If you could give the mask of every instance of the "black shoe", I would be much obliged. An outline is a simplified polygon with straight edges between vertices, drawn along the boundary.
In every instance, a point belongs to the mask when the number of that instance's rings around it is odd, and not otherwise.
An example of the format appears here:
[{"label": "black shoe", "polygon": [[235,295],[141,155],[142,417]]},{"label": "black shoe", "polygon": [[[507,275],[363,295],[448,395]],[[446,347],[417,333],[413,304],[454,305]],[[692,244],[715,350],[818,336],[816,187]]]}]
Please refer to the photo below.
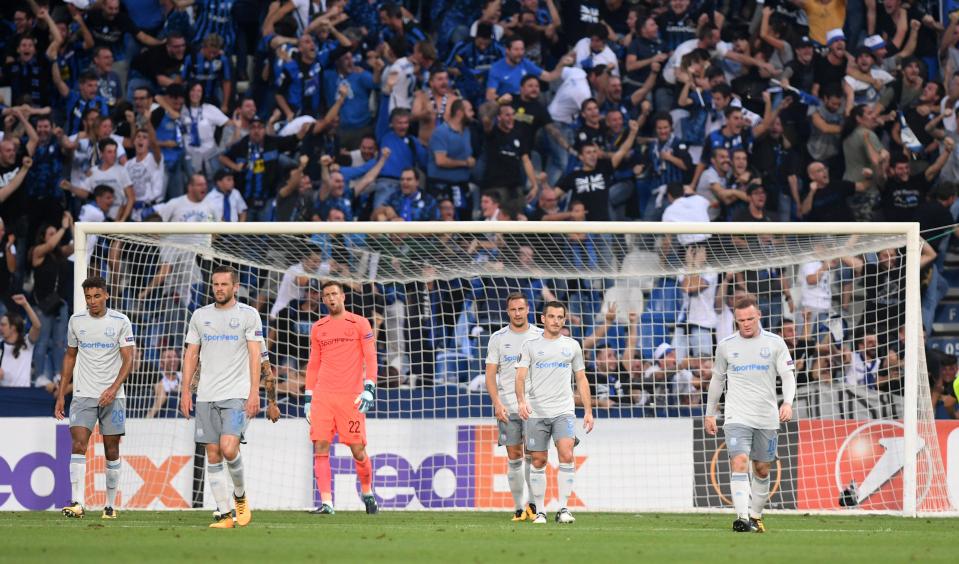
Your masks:
[{"label": "black shoe", "polygon": [[750,520],[746,519],[736,519],[733,523],[732,529],[736,532],[758,532],[757,528]]},{"label": "black shoe", "polygon": [[375,499],[374,495],[364,495],[362,496],[365,507],[366,513],[370,515],[377,514],[378,512],[378,506]]}]

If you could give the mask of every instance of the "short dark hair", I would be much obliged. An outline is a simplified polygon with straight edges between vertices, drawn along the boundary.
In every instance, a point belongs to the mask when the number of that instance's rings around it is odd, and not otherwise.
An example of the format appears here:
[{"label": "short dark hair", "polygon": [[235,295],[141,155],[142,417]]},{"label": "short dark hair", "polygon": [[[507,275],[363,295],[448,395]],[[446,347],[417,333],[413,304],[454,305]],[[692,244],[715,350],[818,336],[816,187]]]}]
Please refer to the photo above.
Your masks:
[{"label": "short dark hair", "polygon": [[499,191],[494,189],[483,191],[480,197],[484,196],[488,197],[492,200],[498,204],[502,202],[502,196]]},{"label": "short dark hair", "polygon": [[696,35],[697,39],[704,39],[710,36],[714,31],[718,29],[716,25],[711,22],[706,22],[699,30]]},{"label": "short dark hair", "polygon": [[86,278],[83,282],[81,286],[84,291],[92,289],[99,289],[103,290],[108,293],[107,285],[106,280],[102,277],[96,276]]},{"label": "short dark hair", "polygon": [[904,163],[909,164],[911,159],[903,153],[896,150],[891,156],[890,162],[890,166],[894,166],[898,164]]},{"label": "short dark hair", "polygon": [[673,182],[668,184],[666,189],[667,195],[674,199],[678,199],[683,197],[685,192],[685,188],[682,182]]},{"label": "short dark hair", "polygon": [[737,106],[729,105],[724,110],[724,115],[727,119],[734,113],[738,112],[742,113],[742,108]]},{"label": "short dark hair", "polygon": [[343,287],[341,283],[335,280],[328,280],[321,284],[320,288],[321,292],[328,287],[335,286],[339,288],[342,293]]},{"label": "short dark hair", "polygon": [[712,88],[711,93],[714,94],[720,94],[726,98],[732,97],[732,89],[727,83],[723,83],[716,86],[717,87]]},{"label": "short dark hair", "polygon": [[609,38],[609,32],[607,27],[603,24],[600,23],[590,24],[587,29],[587,37],[598,37],[604,41]]},{"label": "short dark hair", "polygon": [[739,297],[735,300],[734,305],[734,310],[740,310],[745,309],[751,307],[756,307],[758,310],[758,301],[754,296],[750,294],[746,294]]},{"label": "short dark hair", "polygon": [[512,292],[506,297],[506,302],[507,308],[511,302],[517,300],[522,300],[528,303],[526,295],[520,292]]},{"label": "short dark hair", "polygon": [[115,195],[115,191],[112,187],[108,185],[101,184],[96,186],[92,192],[94,199],[97,199],[104,195],[108,193],[114,195]]},{"label": "short dark hair", "polygon": [[116,147],[118,145],[114,139],[108,137],[107,138],[101,139],[98,144],[98,147],[101,152],[111,145]]},{"label": "short dark hair", "polygon": [[520,86],[525,85],[525,83],[531,80],[536,80],[537,82],[539,81],[539,77],[535,75],[531,74],[527,74],[521,79]]},{"label": "short dark hair", "polygon": [[655,124],[660,121],[667,121],[671,127],[673,124],[673,120],[671,116],[668,112],[657,112],[653,117],[653,123]]},{"label": "short dark hair", "polygon": [[227,273],[231,275],[231,280],[234,284],[238,283],[239,279],[237,271],[232,266],[221,264],[214,268],[212,275]]},{"label": "short dark hair", "polygon": [[455,99],[450,106],[450,115],[454,116],[461,111],[463,111],[465,104],[464,99],[460,98]]},{"label": "short dark hair", "polygon": [[523,43],[525,48],[525,40],[519,35],[513,35],[508,37],[504,40],[504,44],[506,47],[506,49],[510,49],[514,42],[519,41]]},{"label": "short dark hair", "polygon": [[399,117],[405,117],[409,118],[411,116],[411,112],[409,109],[398,107],[393,109],[390,113],[389,118],[391,122],[395,119]]},{"label": "short dark hair", "polygon": [[560,308],[564,311],[564,317],[568,311],[566,305],[559,301],[554,300],[546,303],[543,307],[544,315],[549,308]]},{"label": "short dark hair", "polygon": [[78,83],[83,83],[91,81],[98,81],[98,76],[92,71],[88,70],[81,73],[78,78]]}]

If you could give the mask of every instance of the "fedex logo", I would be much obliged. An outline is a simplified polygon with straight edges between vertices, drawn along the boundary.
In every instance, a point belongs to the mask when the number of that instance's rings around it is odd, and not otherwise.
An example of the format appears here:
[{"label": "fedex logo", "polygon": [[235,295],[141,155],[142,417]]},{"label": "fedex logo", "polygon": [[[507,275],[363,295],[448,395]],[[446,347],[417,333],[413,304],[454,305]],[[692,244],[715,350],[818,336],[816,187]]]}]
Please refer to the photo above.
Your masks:
[{"label": "fedex logo", "polygon": [[[457,427],[456,453],[438,453],[427,456],[417,465],[401,455],[393,453],[382,453],[370,456],[373,469],[373,489],[380,507],[389,509],[406,508],[416,500],[426,509],[443,508],[490,508],[507,509],[512,507],[512,498],[504,483],[508,459],[495,453],[498,431],[494,425],[462,425]],[[356,476],[353,458],[348,454],[344,456],[331,456],[330,461],[334,484],[337,475]],[[547,464],[547,481],[546,504],[558,497],[558,468]],[[453,475],[454,483],[452,488],[443,487],[440,492],[436,486],[446,483],[446,479],[436,480],[441,473]],[[583,503],[574,492],[569,501],[569,507],[583,507]],[[587,456],[576,456],[577,469],[586,461]],[[498,475],[502,475],[502,489],[497,489],[495,482]],[[355,484],[358,492],[360,487],[358,479]],[[319,497],[318,491],[315,495],[317,502]]]},{"label": "fedex logo", "polygon": [[[0,507],[2,507],[12,498],[24,508],[32,510],[41,510],[68,503],[71,494],[70,487],[69,466],[71,454],[71,439],[68,425],[57,426],[56,433],[55,451],[52,455],[46,452],[32,452],[17,460],[10,460],[0,457]],[[53,474],[54,487],[49,493],[37,492],[33,486],[34,475],[44,470]]]},{"label": "fedex logo", "polygon": [[[70,501],[71,489],[69,470],[72,442],[68,425],[57,425],[55,432],[55,446],[53,455],[47,452],[32,452],[13,460],[0,456],[0,510],[12,499],[23,508],[30,510],[45,510],[65,505]],[[117,501],[120,506],[126,508],[142,508],[155,507],[158,503],[167,508],[190,508],[182,493],[171,482],[192,460],[192,456],[182,455],[169,455],[157,465],[150,456],[120,454],[123,465],[120,489]],[[97,455],[95,445],[103,440],[98,431],[92,437],[87,452],[87,471],[85,479],[85,497],[88,505],[95,506],[104,505],[106,500],[105,490],[95,488],[96,476],[105,474],[105,457]],[[52,476],[52,489],[42,487],[44,474]],[[129,487],[129,478],[137,477],[141,483],[137,488]]]}]

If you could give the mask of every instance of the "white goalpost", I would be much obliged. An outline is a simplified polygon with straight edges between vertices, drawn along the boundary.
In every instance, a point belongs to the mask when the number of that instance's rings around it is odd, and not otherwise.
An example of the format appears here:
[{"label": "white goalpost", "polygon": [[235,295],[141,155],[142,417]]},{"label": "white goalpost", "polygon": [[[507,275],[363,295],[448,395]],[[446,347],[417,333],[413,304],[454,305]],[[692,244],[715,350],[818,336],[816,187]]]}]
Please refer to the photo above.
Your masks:
[{"label": "white goalpost", "polygon": [[[127,509],[211,507],[201,450],[193,444],[193,424],[177,414],[176,374],[190,311],[209,302],[209,273],[223,263],[240,272],[240,299],[260,310],[271,363],[278,376],[282,419],[274,425],[262,418],[251,421],[243,448],[249,496],[253,508],[300,509],[314,505],[311,446],[301,408],[309,326],[324,313],[316,292],[323,280],[339,280],[347,290],[347,307],[372,321],[379,357],[377,402],[367,421],[376,495],[382,509],[505,510],[512,506],[506,482],[506,462],[483,383],[486,340],[506,323],[504,298],[513,291],[525,294],[535,323],[544,302],[555,298],[569,305],[569,333],[584,345],[597,428],[577,446],[577,480],[571,505],[597,511],[712,511],[730,507],[725,442],[705,435],[701,424],[715,343],[731,331],[730,303],[740,294],[753,294],[761,304],[764,328],[783,336],[793,353],[799,383],[792,422],[783,426],[769,507],[774,510],[941,515],[957,511],[959,487],[947,478],[943,433],[933,418],[921,325],[921,273],[925,251],[918,224],[556,222],[173,223],[76,223],[74,309],[85,308],[80,284],[87,275],[103,275],[111,289],[111,306],[132,318],[137,341],[137,363],[127,385],[128,424],[120,455],[125,460],[119,505]],[[362,509],[348,447],[334,444],[331,458],[337,509]],[[96,499],[103,480],[97,461],[103,454],[95,436],[88,462],[87,499]],[[547,490],[547,507],[555,497],[555,472]]]}]

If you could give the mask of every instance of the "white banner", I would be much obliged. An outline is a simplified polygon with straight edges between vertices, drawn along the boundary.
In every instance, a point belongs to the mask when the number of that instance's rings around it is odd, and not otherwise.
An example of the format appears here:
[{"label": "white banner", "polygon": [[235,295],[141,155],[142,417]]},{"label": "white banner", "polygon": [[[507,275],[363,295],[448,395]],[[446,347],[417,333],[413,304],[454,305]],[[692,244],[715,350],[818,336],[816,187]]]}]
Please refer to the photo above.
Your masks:
[{"label": "white banner", "polygon": [[[496,446],[497,429],[489,420],[426,419],[420,420],[368,420],[368,452],[374,467],[374,488],[383,510],[412,509],[510,509],[513,503],[507,487],[505,448]],[[692,507],[693,485],[692,424],[690,419],[653,420],[599,419],[591,435],[579,434],[582,442],[576,449],[576,481],[570,507],[592,510],[616,510],[683,509]],[[191,505],[194,452],[192,420],[127,420],[127,435],[121,443],[122,468],[118,506],[139,509],[187,508]],[[70,499],[70,439],[68,427],[49,419],[0,419],[0,510],[49,509],[65,505]],[[305,421],[288,419],[275,424],[258,419],[250,424],[242,450],[248,495],[255,509],[304,509],[314,506],[312,453]],[[352,457],[347,446],[335,444],[331,457],[336,508],[361,509]],[[86,504],[92,508],[104,505],[104,458],[99,436],[94,436],[94,449],[87,454]],[[556,454],[551,450],[548,470],[547,509],[556,508]],[[204,497],[206,507],[214,507],[208,485]]]}]

